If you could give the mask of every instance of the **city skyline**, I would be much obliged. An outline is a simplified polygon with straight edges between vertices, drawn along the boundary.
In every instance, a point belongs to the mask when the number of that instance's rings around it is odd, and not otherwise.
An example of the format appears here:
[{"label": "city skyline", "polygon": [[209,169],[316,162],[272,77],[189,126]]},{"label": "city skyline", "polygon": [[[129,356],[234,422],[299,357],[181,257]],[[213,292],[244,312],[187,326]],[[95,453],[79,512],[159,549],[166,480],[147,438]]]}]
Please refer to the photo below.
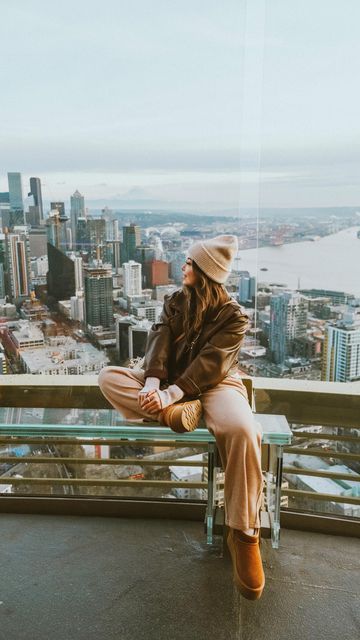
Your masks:
[{"label": "city skyline", "polygon": [[[127,202],[162,203],[190,210],[245,207],[336,206],[356,206],[360,199],[358,177],[359,149],[358,86],[354,83],[359,49],[356,18],[350,22],[338,3],[319,1],[316,6],[282,1],[269,4],[262,0],[240,5],[233,0],[221,4],[199,0],[196,5],[161,1],[150,4],[140,0],[130,6],[108,1],[106,14],[98,1],[78,2],[75,7],[65,0],[61,7],[53,7],[50,16],[43,1],[37,0],[30,6],[21,1],[2,10],[8,26],[1,43],[8,63],[1,70],[2,87],[12,87],[4,92],[0,109],[2,128],[2,156],[0,190],[6,191],[6,171],[20,171],[26,180],[32,175],[41,175],[44,201],[62,200],[78,189],[89,202],[100,199]],[[359,4],[350,0],[352,16],[360,15]],[[17,48],[11,46],[13,32],[17,33]]]}]

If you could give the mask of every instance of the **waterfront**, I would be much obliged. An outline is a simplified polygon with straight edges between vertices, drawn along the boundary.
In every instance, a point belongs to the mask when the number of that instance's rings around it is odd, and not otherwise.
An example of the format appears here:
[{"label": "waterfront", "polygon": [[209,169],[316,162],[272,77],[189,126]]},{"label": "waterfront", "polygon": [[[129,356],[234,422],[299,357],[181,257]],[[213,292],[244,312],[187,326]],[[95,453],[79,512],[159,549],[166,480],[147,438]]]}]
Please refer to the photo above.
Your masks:
[{"label": "waterfront", "polygon": [[[258,282],[283,284],[293,289],[304,288],[319,288],[343,291],[360,297],[360,239],[356,236],[360,227],[356,226],[316,240],[239,251],[239,258],[235,262],[235,267],[240,270],[249,270],[251,277],[257,274]],[[261,271],[260,268],[267,268],[267,271]]]}]

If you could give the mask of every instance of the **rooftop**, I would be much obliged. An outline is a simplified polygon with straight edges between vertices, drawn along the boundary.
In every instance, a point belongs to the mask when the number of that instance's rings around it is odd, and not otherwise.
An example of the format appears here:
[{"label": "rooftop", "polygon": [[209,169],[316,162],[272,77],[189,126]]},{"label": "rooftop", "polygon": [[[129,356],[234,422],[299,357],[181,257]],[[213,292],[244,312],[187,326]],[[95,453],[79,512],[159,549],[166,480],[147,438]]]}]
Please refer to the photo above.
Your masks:
[{"label": "rooftop", "polygon": [[47,515],[2,514],[2,534],[0,538],[0,552],[4,568],[0,609],[2,638],[49,640],[98,640],[102,639],[149,640],[270,640],[319,638],[355,640],[360,627],[360,562],[357,539],[283,529],[280,549],[275,551],[266,539],[262,546],[267,583],[262,598],[255,603],[244,600],[232,584],[231,565],[228,557],[223,558],[221,545],[211,549],[206,544],[202,523],[190,521]]}]

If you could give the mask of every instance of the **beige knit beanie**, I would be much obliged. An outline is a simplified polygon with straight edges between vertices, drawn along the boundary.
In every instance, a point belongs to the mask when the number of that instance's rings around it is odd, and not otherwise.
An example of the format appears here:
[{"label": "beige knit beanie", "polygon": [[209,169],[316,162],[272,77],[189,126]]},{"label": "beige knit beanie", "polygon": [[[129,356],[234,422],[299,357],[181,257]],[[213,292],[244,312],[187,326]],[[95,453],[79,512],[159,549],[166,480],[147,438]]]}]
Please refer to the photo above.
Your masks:
[{"label": "beige knit beanie", "polygon": [[188,251],[188,255],[210,279],[218,283],[224,283],[230,274],[232,261],[238,250],[238,244],[237,237],[233,235],[221,235],[214,238],[200,241],[193,244]]}]

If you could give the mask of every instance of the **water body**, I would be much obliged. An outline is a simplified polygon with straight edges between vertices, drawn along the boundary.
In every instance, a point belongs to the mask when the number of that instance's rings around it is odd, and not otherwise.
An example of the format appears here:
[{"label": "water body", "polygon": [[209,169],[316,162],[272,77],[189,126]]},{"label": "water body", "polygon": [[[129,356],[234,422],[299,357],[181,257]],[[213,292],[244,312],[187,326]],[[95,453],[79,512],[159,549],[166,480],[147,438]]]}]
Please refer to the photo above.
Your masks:
[{"label": "water body", "polygon": [[[234,265],[236,269],[248,270],[253,277],[258,270],[257,277],[259,282],[283,284],[293,289],[302,288],[320,288],[346,292],[360,297],[360,239],[356,236],[360,227],[353,227],[314,241],[306,241],[271,247],[265,247],[240,251]],[[265,267],[269,271],[260,271]]]}]

